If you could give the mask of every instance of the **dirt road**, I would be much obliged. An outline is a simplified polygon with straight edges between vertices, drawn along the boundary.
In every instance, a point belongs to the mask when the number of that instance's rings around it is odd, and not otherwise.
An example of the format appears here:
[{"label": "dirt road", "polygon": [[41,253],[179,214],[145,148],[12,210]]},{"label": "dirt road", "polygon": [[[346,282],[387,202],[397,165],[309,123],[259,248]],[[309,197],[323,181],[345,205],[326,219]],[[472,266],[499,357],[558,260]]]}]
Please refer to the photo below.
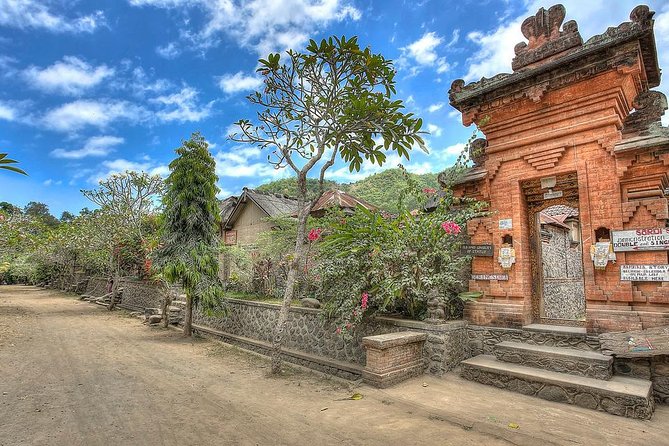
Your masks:
[{"label": "dirt road", "polygon": [[[0,290],[0,446],[29,445],[464,445],[541,444],[626,444],[669,444],[669,410],[660,409],[652,422],[640,422],[547,402],[463,381],[450,373],[448,378],[421,377],[385,391],[325,378],[296,369],[279,378],[267,377],[268,360],[217,342],[184,338],[175,330],[144,326],[137,320],[61,293],[32,287],[2,286]],[[341,399],[360,391],[365,397],[358,401]],[[520,421],[520,428],[508,428],[509,420]]]}]

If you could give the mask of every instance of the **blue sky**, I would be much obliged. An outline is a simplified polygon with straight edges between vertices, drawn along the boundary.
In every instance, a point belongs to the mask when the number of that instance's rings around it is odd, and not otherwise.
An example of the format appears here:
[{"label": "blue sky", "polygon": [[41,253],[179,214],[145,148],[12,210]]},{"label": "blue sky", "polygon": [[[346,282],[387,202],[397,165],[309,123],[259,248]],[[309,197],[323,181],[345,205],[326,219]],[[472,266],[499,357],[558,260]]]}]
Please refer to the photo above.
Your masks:
[{"label": "blue sky", "polygon": [[[176,147],[198,129],[212,145],[222,197],[291,173],[272,169],[261,151],[226,140],[231,124],[241,118],[253,118],[254,111],[244,97],[261,84],[254,73],[257,59],[271,51],[303,47],[306,41],[336,35],[358,36],[361,44],[394,60],[398,69],[398,97],[424,119],[430,155],[415,150],[410,161],[404,163],[413,173],[439,172],[452,163],[472,131],[461,125],[459,115],[448,105],[447,92],[453,79],[464,78],[467,82],[509,71],[514,45],[522,40],[520,22],[541,6],[548,7],[555,1],[527,0],[462,0],[457,2],[430,0],[109,0],[87,1],[57,0],[0,0],[0,151],[8,151],[31,176],[27,178],[10,173],[0,174],[0,199],[22,206],[31,201],[45,201],[57,217],[64,210],[75,212],[91,204],[78,191],[95,187],[98,180],[112,173],[131,169],[166,175]],[[627,20],[637,0],[562,0],[567,9],[567,20],[575,19],[585,40]],[[656,36],[661,67],[669,67],[669,0],[647,2],[656,13]],[[383,167],[367,166],[359,173],[350,174],[340,162],[332,168],[328,178],[348,183],[397,164],[399,160],[392,157]],[[667,81],[659,88],[667,93]]]}]

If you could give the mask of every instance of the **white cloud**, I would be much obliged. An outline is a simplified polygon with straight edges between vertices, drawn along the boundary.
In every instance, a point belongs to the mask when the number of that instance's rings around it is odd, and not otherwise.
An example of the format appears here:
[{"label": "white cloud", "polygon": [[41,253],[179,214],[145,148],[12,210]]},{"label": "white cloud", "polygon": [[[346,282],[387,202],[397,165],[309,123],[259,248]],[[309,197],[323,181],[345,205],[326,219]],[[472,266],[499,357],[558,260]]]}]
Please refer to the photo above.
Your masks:
[{"label": "white cloud", "polygon": [[233,75],[227,74],[220,77],[218,83],[219,87],[226,93],[231,94],[243,91],[255,90],[259,89],[263,82],[261,78],[254,76],[247,76],[242,73],[244,72],[239,71]]},{"label": "white cloud", "polygon": [[216,172],[219,177],[233,177],[276,178],[288,175],[287,169],[275,169],[274,166],[265,161],[262,156],[262,151],[257,147],[242,145],[238,145],[227,149],[226,151],[220,151],[214,155],[216,162]]},{"label": "white cloud", "polygon": [[160,56],[166,59],[170,60],[175,58],[180,55],[181,51],[177,46],[175,42],[171,42],[166,45],[157,47],[155,51]]},{"label": "white cloud", "polygon": [[431,135],[436,137],[440,137],[442,133],[442,128],[434,124],[429,123],[427,126],[428,133],[429,131]]},{"label": "white cloud", "polygon": [[433,104],[428,107],[428,111],[431,113],[435,112],[439,110],[444,107],[445,104],[442,102],[434,104]]},{"label": "white cloud", "polygon": [[123,138],[112,136],[97,136],[88,139],[82,148],[73,150],[59,149],[52,150],[51,155],[56,158],[77,159],[88,157],[101,156],[105,156],[114,150],[114,147],[125,142]]},{"label": "white cloud", "polygon": [[74,17],[61,15],[52,10],[50,4],[63,3],[46,0],[0,0],[0,26],[11,27],[21,29],[44,29],[56,33],[91,33],[101,26],[105,25],[104,13],[98,10],[91,14]]},{"label": "white cloud", "polygon": [[50,66],[43,69],[32,66],[23,71],[23,76],[29,83],[31,87],[50,92],[61,93],[71,95],[78,95],[94,87],[114,74],[114,70],[104,65],[94,67],[79,58],[71,56],[65,56],[62,61],[59,61]]},{"label": "white cloud", "polygon": [[443,38],[439,37],[435,32],[427,32],[418,40],[403,48],[419,65],[432,65],[437,61],[438,56],[435,50],[443,41]]},{"label": "white cloud", "polygon": [[346,0],[169,0],[128,0],[132,6],[151,6],[161,8],[180,8],[185,9],[198,8],[205,13],[205,24],[199,29],[187,30],[182,33],[183,38],[196,47],[205,48],[217,45],[221,35],[225,34],[235,39],[240,46],[253,49],[259,54],[264,56],[271,51],[278,51],[304,44],[311,33],[333,22],[348,20],[359,20],[362,13]]},{"label": "white cloud", "polygon": [[182,122],[197,122],[210,116],[213,102],[204,105],[198,103],[197,99],[198,95],[198,91],[191,87],[184,87],[181,91],[170,95],[160,96],[150,101],[165,107],[156,113],[157,118],[161,121],[166,122],[171,122],[175,121]]},{"label": "white cloud", "polygon": [[147,112],[143,108],[126,101],[112,100],[77,100],[63,105],[47,112],[41,120],[47,128],[58,131],[65,132],[74,132],[88,126],[103,128],[115,121],[120,120],[126,120],[132,122],[144,121],[147,117]]},{"label": "white cloud", "polygon": [[[402,55],[398,60],[398,67],[403,68],[410,67],[410,76],[416,75],[420,72],[422,67],[434,67],[439,74],[447,72],[451,67],[444,57],[439,57],[436,49],[443,44],[444,39],[434,32],[426,32],[421,38],[401,49]],[[459,31],[455,30],[452,41],[447,45],[447,47],[455,43],[459,38]]]},{"label": "white cloud", "polygon": [[48,187],[52,185],[53,185],[57,186],[62,185],[62,180],[58,180],[56,181],[52,179],[48,179],[43,182],[43,185]]},{"label": "white cloud", "polygon": [[4,102],[0,101],[0,120],[13,121],[17,119],[18,115],[18,111],[12,106]]}]

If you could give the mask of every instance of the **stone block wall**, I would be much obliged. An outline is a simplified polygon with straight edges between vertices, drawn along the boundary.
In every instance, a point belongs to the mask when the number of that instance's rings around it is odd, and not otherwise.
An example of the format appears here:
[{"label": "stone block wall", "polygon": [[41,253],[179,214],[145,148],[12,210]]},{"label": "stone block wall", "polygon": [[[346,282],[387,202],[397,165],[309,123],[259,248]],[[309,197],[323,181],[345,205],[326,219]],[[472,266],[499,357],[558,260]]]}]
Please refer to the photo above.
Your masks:
[{"label": "stone block wall", "polygon": [[84,294],[91,295],[91,296],[100,297],[107,293],[107,278],[99,277],[91,277],[88,282],[87,287]]},{"label": "stone block wall", "polygon": [[[450,321],[437,325],[386,317],[377,317],[358,327],[353,333],[353,337],[346,341],[336,333],[336,325],[322,317],[319,310],[297,307],[290,308],[288,323],[288,331],[285,336],[285,347],[319,357],[361,366],[365,365],[366,357],[362,342],[362,337],[405,331],[417,331],[428,334],[423,349],[423,357],[427,359],[429,373],[440,375],[454,368],[461,360],[465,359],[465,346],[467,341],[466,326],[463,321]],[[274,304],[228,299],[228,315],[223,317],[207,317],[196,312],[194,319],[194,324],[236,336],[271,343],[280,307]]]},{"label": "stone block wall", "polygon": [[122,279],[119,286],[123,288],[122,301],[120,306],[132,310],[142,311],[146,308],[161,308],[163,303],[163,294],[161,288],[157,286],[154,282],[148,281],[143,281],[127,279]]}]

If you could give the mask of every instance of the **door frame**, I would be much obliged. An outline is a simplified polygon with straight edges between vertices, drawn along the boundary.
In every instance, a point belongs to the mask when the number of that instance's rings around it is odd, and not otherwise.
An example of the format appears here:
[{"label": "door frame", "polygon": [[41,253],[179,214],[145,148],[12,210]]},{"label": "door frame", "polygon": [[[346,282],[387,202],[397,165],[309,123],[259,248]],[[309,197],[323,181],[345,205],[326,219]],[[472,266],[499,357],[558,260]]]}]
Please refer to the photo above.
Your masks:
[{"label": "door frame", "polygon": [[[552,319],[542,317],[543,299],[543,271],[541,254],[542,250],[538,219],[541,211],[556,205],[564,205],[576,208],[579,212],[579,228],[581,232],[581,251],[582,263],[584,262],[583,249],[581,211],[579,204],[579,196],[577,172],[561,173],[543,177],[556,176],[556,184],[551,190],[562,192],[562,197],[556,198],[544,199],[544,193],[548,191],[541,187],[541,178],[534,179],[521,182],[521,189],[524,195],[527,208],[526,217],[529,229],[529,244],[532,284],[531,307],[531,314],[532,322],[555,325],[576,326],[585,326],[585,320]],[[584,275],[583,279],[585,288],[585,263],[583,267]],[[586,300],[584,306],[588,305]]]}]

